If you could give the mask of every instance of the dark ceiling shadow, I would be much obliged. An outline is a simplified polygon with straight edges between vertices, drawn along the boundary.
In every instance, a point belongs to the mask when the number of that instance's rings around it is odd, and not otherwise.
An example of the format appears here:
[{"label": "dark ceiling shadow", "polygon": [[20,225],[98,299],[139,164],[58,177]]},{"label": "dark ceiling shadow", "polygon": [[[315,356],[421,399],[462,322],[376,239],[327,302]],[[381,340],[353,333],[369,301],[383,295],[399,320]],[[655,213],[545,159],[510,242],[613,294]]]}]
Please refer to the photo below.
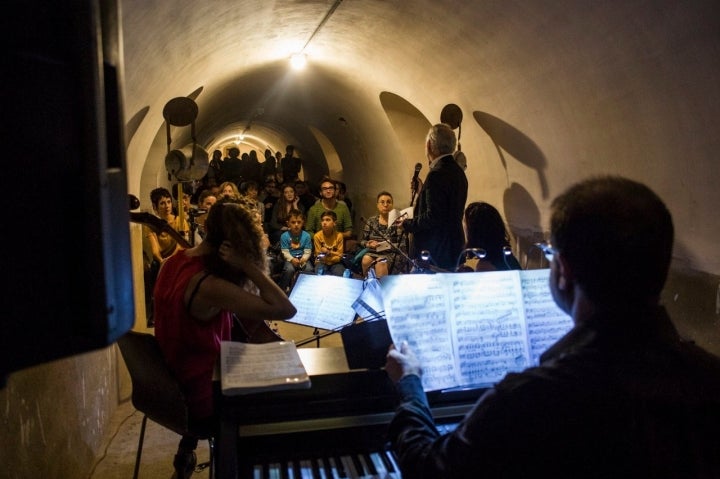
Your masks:
[{"label": "dark ceiling shadow", "polygon": [[485,112],[476,111],[472,114],[475,120],[490,137],[495,145],[504,168],[507,173],[507,163],[503,151],[508,153],[519,162],[537,171],[543,198],[548,198],[549,192],[545,170],[547,166],[547,161],[541,150],[531,139],[511,125],[500,119]]},{"label": "dark ceiling shadow", "polygon": [[146,116],[149,110],[149,105],[140,110],[134,115],[128,121],[125,126],[125,146],[129,145],[130,142],[134,135],[137,131],[140,125]]}]

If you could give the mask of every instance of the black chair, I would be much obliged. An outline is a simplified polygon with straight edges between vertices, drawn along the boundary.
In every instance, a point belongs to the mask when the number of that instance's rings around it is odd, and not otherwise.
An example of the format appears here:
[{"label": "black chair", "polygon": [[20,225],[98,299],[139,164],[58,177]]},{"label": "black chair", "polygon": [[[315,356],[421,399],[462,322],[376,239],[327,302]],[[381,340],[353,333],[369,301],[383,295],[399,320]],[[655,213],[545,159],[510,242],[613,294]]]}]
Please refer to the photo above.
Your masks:
[{"label": "black chair", "polygon": [[209,479],[214,477],[214,439],[211,433],[204,431],[194,431],[190,429],[188,411],[184,396],[176,379],[166,363],[156,338],[151,334],[130,331],[118,339],[118,345],[130,375],[132,384],[132,404],[136,409],[144,414],[140,434],[133,479],[137,479],[140,464],[146,424],[148,418],[160,425],[181,435],[195,436],[202,440],[208,440],[210,453],[209,468]]}]

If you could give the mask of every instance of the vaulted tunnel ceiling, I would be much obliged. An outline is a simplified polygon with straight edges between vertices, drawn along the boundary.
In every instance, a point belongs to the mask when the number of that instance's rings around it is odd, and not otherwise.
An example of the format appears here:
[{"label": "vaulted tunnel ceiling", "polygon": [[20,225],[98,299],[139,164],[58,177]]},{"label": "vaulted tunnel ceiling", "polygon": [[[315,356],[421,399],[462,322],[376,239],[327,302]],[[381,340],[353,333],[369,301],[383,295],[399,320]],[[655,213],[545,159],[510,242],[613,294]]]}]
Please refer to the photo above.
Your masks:
[{"label": "vaulted tunnel ceiling", "polygon": [[[715,123],[720,111],[720,7],[713,1],[544,2],[526,1],[491,2],[408,0],[164,1],[123,0],[124,98],[128,135],[129,189],[147,205],[149,189],[166,181],[163,162],[166,148],[163,107],[171,98],[194,95],[200,111],[196,123],[198,141],[207,148],[241,131],[249,122],[258,142],[279,150],[291,141],[307,161],[306,176],[312,181],[327,171],[344,180],[361,215],[372,215],[375,194],[383,188],[393,192],[399,204],[409,203],[409,180],[415,162],[423,161],[423,140],[428,125],[439,121],[441,108],[451,102],[462,108],[461,145],[468,158],[469,201],[484,200],[497,205],[515,233],[531,236],[544,233],[550,200],[571,183],[592,174],[615,173],[645,181],[669,202],[679,234],[675,257],[685,265],[705,271],[720,273],[720,254],[714,244],[720,232],[713,205],[720,204],[718,156],[720,140]],[[289,72],[288,57],[307,43],[308,67],[302,72]],[[190,141],[189,128],[172,128],[174,147]]]}]

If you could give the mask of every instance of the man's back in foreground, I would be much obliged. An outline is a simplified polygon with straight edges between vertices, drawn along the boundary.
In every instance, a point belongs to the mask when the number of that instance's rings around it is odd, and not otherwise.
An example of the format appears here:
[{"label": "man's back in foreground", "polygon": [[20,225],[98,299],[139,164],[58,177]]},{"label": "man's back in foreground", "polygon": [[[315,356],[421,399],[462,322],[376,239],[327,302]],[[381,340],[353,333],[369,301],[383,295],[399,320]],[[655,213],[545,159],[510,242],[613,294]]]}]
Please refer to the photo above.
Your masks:
[{"label": "man's back in foreground", "polygon": [[612,176],[580,183],[554,201],[551,223],[552,259],[549,286],[557,305],[572,316],[575,327],[542,355],[540,366],[508,376],[484,395],[452,434],[441,436],[435,430],[420,381],[421,369],[407,343],[389,351],[386,370],[397,384],[401,402],[389,432],[405,478],[515,477],[594,478],[640,477],[647,478],[720,478],[720,359],[681,339],[658,301],[669,267],[673,239],[672,220],[662,201],[643,185]]}]

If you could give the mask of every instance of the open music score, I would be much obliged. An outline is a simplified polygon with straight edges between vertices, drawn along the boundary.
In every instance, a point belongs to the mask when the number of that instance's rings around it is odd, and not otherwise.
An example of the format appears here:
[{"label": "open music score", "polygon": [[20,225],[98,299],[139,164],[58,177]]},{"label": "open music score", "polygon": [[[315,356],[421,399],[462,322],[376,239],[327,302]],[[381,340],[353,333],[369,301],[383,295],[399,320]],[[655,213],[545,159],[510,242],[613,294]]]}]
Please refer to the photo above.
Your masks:
[{"label": "open music score", "polygon": [[493,384],[503,378],[507,372],[518,371],[537,364],[542,353],[574,326],[571,318],[554,304],[548,285],[549,269],[471,273],[442,273],[430,275],[405,275],[387,276],[381,279],[384,305],[389,329],[394,342],[408,341],[423,366],[423,387],[427,391]]},{"label": "open music score", "polygon": [[363,280],[330,275],[300,274],[290,294],[289,299],[296,309],[296,315],[287,322],[328,330],[335,330],[352,323],[356,315],[352,305],[361,295],[363,291]]},{"label": "open music score", "polygon": [[286,341],[257,344],[225,341],[221,341],[221,383],[222,393],[226,395],[239,395],[278,390],[310,388],[311,382],[294,343]]}]

